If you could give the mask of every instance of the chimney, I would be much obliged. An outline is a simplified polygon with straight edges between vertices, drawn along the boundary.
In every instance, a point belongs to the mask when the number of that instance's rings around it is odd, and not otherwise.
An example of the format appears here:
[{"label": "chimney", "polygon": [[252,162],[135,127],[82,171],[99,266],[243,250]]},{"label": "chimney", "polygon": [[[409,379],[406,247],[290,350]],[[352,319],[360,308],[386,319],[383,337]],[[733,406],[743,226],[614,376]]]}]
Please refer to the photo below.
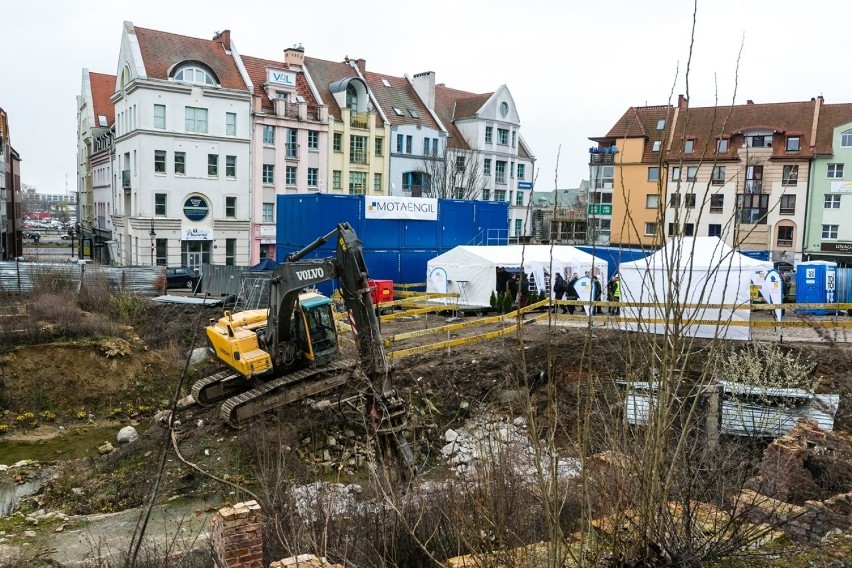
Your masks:
[{"label": "chimney", "polygon": [[358,58],[359,59],[355,60],[356,63],[358,68],[362,74],[365,73],[366,63],[365,59],[361,58]]},{"label": "chimney", "polygon": [[428,109],[434,110],[435,100],[435,72],[431,71],[416,73],[413,77],[412,83],[415,91]]},{"label": "chimney", "polygon": [[810,144],[811,150],[815,146],[820,115],[821,107],[824,103],[824,100],[822,94],[815,99],[811,99],[814,101],[814,108],[812,122],[812,127],[810,135]]},{"label": "chimney", "polygon": [[302,67],[304,63],[304,47],[300,44],[284,50],[284,62],[289,66],[293,66]]},{"label": "chimney", "polygon": [[747,105],[754,105],[754,101],[750,99],[749,98],[746,102]]},{"label": "chimney", "polygon": [[213,41],[217,41],[222,44],[226,51],[231,51],[231,45],[230,30],[227,29],[221,32],[216,32],[213,38]]},{"label": "chimney", "polygon": [[684,95],[683,94],[679,94],[678,99],[678,109],[683,110],[687,109],[688,107],[688,99],[684,97]]}]

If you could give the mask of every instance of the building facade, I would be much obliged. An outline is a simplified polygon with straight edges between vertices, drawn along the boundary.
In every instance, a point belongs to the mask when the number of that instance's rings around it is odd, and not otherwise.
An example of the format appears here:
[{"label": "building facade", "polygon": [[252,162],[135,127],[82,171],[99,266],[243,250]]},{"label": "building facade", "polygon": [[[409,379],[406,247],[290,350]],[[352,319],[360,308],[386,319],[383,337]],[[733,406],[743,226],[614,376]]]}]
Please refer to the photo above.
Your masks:
[{"label": "building facade", "polygon": [[22,205],[20,171],[21,158],[11,145],[9,121],[7,113],[0,107],[0,260],[10,260],[23,256],[22,227]]},{"label": "building facade", "polygon": [[252,124],[250,82],[227,30],[207,40],[139,28],[125,21],[117,69],[115,91],[111,99],[115,107],[115,162],[113,166],[118,189],[112,213],[114,227],[111,257],[121,265],[179,265],[198,267],[205,263],[248,265],[251,238],[250,145]]}]

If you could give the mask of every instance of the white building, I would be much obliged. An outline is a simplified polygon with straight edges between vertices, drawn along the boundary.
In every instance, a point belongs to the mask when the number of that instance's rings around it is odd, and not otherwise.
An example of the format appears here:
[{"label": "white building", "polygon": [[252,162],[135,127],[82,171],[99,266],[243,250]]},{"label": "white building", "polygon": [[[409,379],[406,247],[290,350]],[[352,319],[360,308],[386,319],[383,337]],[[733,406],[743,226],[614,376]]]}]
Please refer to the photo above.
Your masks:
[{"label": "white building", "polygon": [[182,265],[195,267],[205,263],[246,265],[249,261],[250,225],[250,177],[251,97],[248,78],[227,30],[210,41],[136,27],[125,21],[117,69],[115,92],[111,98],[115,106],[115,175],[117,191],[113,212],[113,262],[123,265]]}]

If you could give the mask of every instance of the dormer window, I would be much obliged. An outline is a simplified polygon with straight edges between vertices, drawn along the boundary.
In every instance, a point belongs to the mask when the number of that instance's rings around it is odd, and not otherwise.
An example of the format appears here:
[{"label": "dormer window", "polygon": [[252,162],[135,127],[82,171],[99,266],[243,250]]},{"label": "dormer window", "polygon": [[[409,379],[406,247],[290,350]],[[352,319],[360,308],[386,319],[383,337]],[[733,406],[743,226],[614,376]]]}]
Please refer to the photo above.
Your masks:
[{"label": "dormer window", "polygon": [[656,130],[660,131],[664,130],[666,121],[665,118],[660,118],[662,119],[658,119],[656,126]]},{"label": "dormer window", "polygon": [[184,65],[186,66],[179,67],[172,77],[174,81],[182,81],[192,83],[204,84],[214,86],[218,84],[212,73],[198,65]]},{"label": "dormer window", "polygon": [[690,154],[693,153],[694,149],[694,140],[692,139],[688,139],[684,141],[684,148],[683,152],[686,154]]},{"label": "dormer window", "polygon": [[800,136],[789,136],[786,140],[786,151],[791,152],[798,152],[800,148]]},{"label": "dormer window", "polygon": [[728,139],[723,138],[717,140],[717,147],[716,149],[717,153],[724,153],[728,152],[729,143]]}]

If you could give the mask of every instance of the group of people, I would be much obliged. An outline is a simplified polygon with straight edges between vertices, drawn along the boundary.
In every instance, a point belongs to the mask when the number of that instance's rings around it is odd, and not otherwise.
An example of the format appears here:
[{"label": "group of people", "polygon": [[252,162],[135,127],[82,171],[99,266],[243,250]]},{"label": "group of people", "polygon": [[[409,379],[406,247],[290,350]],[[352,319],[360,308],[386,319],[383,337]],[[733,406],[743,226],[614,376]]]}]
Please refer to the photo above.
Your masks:
[{"label": "group of people", "polygon": [[[506,292],[516,300],[519,309],[528,306],[530,283],[526,273],[512,273],[501,267],[497,267],[497,290]],[[556,300],[579,300],[579,295],[576,289],[576,284],[580,276],[575,272],[568,281],[561,274],[557,273],[553,281],[552,289]],[[620,315],[620,309],[617,304],[620,300],[621,286],[619,277],[616,273],[609,281],[607,285],[607,297],[610,302],[616,304],[608,307],[608,314],[613,315]],[[602,298],[602,287],[600,279],[596,274],[591,276],[587,271],[586,276],[590,276],[592,280],[592,300],[599,303]],[[563,314],[574,314],[576,306],[572,305],[561,305],[560,309]],[[593,309],[593,314],[602,314],[603,310],[599,305]],[[557,307],[553,306],[552,313],[556,312]]]}]

